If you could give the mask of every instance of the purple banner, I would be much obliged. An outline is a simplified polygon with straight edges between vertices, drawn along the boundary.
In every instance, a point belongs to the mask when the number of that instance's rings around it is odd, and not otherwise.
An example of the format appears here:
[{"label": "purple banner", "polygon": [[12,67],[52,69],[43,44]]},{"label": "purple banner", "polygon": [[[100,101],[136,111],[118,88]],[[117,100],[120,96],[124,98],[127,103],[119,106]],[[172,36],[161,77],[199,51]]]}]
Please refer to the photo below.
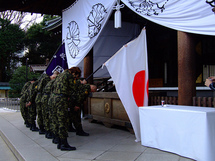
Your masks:
[{"label": "purple banner", "polygon": [[65,70],[63,69],[68,69],[67,60],[65,52],[65,44],[63,43],[58,50],[54,56],[53,56],[51,61],[46,69],[46,74],[50,75],[50,76],[55,72],[53,71],[57,71],[61,73]]}]

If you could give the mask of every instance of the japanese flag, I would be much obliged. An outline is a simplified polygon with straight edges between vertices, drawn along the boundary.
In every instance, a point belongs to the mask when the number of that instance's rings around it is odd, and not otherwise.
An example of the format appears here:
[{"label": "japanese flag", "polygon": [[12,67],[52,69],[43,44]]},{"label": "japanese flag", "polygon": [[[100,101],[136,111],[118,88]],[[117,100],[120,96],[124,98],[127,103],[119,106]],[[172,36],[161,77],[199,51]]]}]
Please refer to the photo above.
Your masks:
[{"label": "japanese flag", "polygon": [[146,31],[147,30],[143,29],[140,35],[134,40],[125,45],[113,56],[104,64],[107,68],[115,84],[116,90],[123,105],[128,115],[134,130],[136,138],[136,141],[140,141],[140,128],[139,115],[139,111],[138,107],[144,106],[148,106],[148,69],[147,50],[146,35]]}]

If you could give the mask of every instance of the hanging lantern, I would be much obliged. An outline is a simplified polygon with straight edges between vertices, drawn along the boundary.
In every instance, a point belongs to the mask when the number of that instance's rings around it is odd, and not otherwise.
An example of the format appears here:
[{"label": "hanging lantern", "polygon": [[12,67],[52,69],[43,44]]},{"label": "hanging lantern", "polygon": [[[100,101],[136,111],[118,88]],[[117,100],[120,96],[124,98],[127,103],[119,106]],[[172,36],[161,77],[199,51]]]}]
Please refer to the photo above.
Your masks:
[{"label": "hanging lantern", "polygon": [[120,8],[123,8],[124,6],[124,4],[121,4],[120,6],[120,0],[117,0],[117,5],[112,8],[115,9],[116,9],[114,17],[114,27],[117,28],[121,28],[121,13]]},{"label": "hanging lantern", "polygon": [[122,11],[119,10],[115,11],[114,22],[114,27],[117,28],[121,28],[121,12]]}]

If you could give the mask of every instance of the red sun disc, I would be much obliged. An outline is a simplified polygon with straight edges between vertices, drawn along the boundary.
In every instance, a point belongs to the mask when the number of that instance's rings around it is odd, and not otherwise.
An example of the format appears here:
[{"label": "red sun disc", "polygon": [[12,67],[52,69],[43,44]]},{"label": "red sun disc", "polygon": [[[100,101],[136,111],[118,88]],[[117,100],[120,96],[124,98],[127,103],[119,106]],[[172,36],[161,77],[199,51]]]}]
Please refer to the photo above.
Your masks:
[{"label": "red sun disc", "polygon": [[145,70],[141,70],[143,71],[140,71],[135,75],[132,87],[133,95],[136,103],[138,107],[143,106],[144,104],[145,87]]}]

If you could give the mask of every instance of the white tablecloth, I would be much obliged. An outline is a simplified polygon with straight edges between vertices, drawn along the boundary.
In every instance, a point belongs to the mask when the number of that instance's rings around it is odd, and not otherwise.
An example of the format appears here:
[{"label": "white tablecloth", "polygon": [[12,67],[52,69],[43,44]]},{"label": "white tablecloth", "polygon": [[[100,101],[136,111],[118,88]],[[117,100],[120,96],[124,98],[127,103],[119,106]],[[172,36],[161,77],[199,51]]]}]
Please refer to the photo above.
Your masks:
[{"label": "white tablecloth", "polygon": [[158,106],[154,106],[140,107],[139,110],[140,121],[141,139],[141,145],[156,148],[166,151],[175,153],[185,157],[192,158],[198,161],[215,161],[215,108],[202,107],[188,106],[167,105],[166,107]]}]

